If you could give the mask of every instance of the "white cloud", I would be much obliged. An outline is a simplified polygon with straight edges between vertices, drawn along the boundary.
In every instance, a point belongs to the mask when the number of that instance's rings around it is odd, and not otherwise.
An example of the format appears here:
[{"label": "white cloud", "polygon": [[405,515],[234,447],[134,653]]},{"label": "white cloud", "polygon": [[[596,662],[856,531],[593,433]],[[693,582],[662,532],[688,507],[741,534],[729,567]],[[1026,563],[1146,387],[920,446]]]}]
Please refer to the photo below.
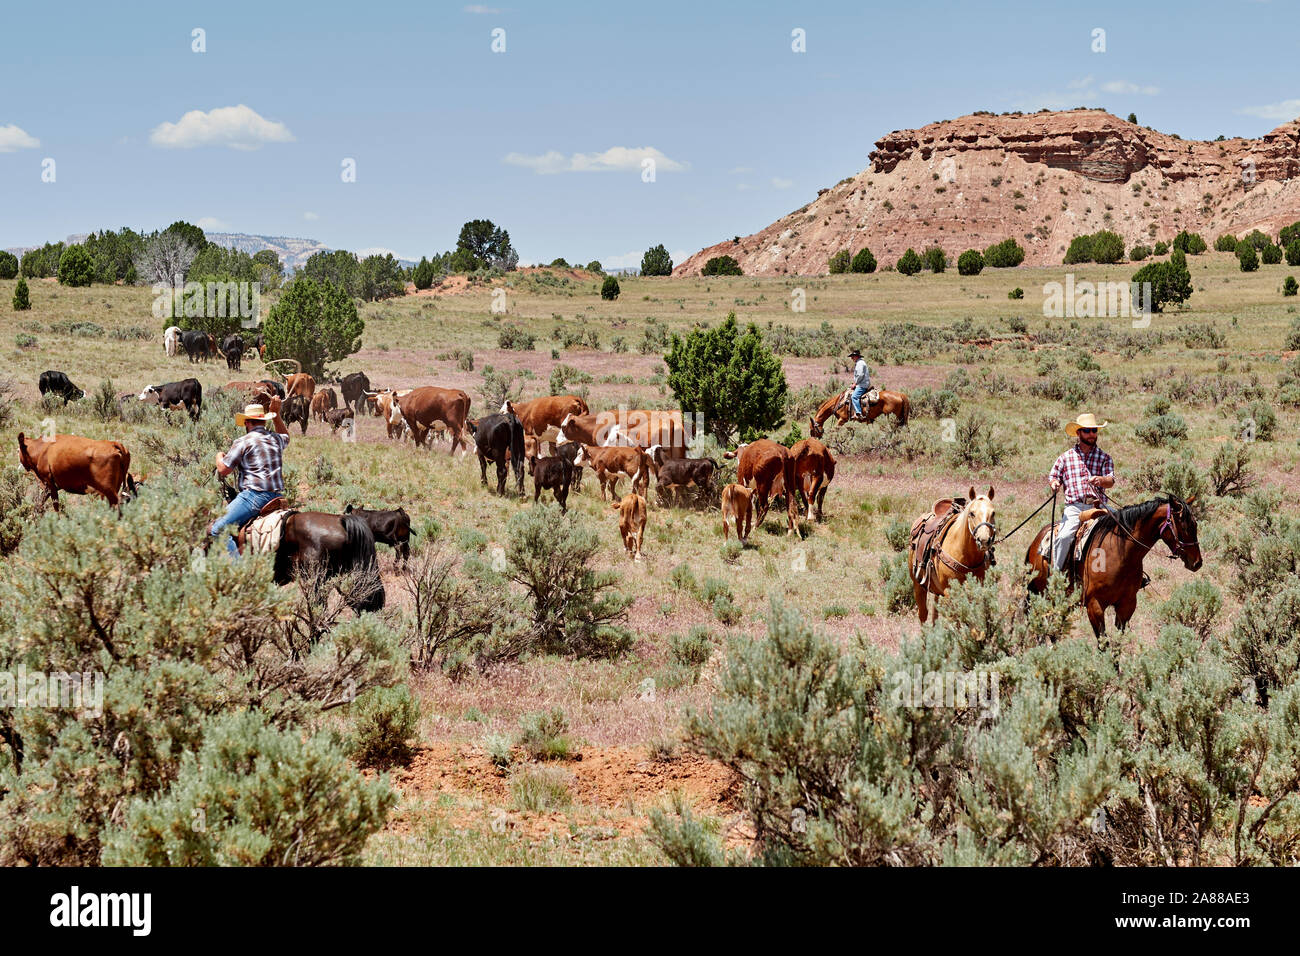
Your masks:
[{"label": "white cloud", "polygon": [[1081,79],[1073,80],[1067,83],[1067,88],[1073,90],[1081,90],[1090,88],[1094,82],[1094,78],[1091,74]]},{"label": "white cloud", "polygon": [[728,171],[728,175],[741,175],[751,173],[754,171],[752,167],[742,166],[737,166]]},{"label": "white cloud", "polygon": [[773,187],[777,189],[787,189],[793,186],[793,180],[779,177],[773,177],[770,182]]},{"label": "white cloud", "polygon": [[164,122],[152,130],[149,141],[154,145],[165,148],[192,148],[206,146],[223,146],[243,150],[256,150],[266,143],[292,142],[295,138],[283,123],[267,120],[249,107],[242,104],[237,106],[216,108],[208,112],[195,110],[185,113],[178,123]]},{"label": "white cloud", "polygon": [[739,183],[736,187],[738,191],[748,191],[752,189],[751,185],[747,183]]},{"label": "white cloud", "polygon": [[478,15],[499,14],[501,10],[478,4],[464,6],[464,12]]},{"label": "white cloud", "polygon": [[369,247],[355,250],[356,257],[364,259],[369,256],[375,255],[382,256],[391,254],[395,258],[418,262],[419,256],[415,257],[404,255],[392,249],[384,247]]},{"label": "white cloud", "polygon": [[1291,99],[1276,103],[1244,108],[1238,111],[1243,114],[1270,120],[1287,121],[1297,118],[1300,114],[1300,99]]},{"label": "white cloud", "polygon": [[310,221],[314,221],[319,220],[320,217],[319,214],[311,211],[305,211],[303,215],[304,220]]},{"label": "white cloud", "polygon": [[214,217],[203,217],[197,220],[196,225],[201,229],[206,232],[212,231],[217,232],[227,232],[231,231],[227,223]]},{"label": "white cloud", "polygon": [[539,155],[533,155],[511,152],[502,160],[507,164],[528,168],[539,174],[552,174],[570,172],[639,171],[642,167],[642,161],[647,158],[654,159],[656,172],[680,172],[688,168],[689,164],[673,160],[654,147],[612,147],[600,153],[574,153],[567,157],[558,151],[553,150]]},{"label": "white cloud", "polygon": [[1106,93],[1132,95],[1137,94],[1150,96],[1158,95],[1160,91],[1158,87],[1149,85],[1143,86],[1126,81],[1109,81],[1101,85],[1101,90]]},{"label": "white cloud", "polygon": [[0,127],[0,153],[6,153],[13,152],[19,149],[27,149],[39,146],[39,140],[29,134],[19,127],[13,124]]}]

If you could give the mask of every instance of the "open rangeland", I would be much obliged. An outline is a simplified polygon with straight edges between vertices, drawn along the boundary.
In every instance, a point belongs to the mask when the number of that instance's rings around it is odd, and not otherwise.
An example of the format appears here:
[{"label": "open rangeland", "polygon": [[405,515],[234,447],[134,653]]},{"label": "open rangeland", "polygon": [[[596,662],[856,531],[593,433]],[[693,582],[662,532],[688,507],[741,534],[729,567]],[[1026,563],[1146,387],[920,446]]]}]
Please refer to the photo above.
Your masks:
[{"label": "open rangeland", "polygon": [[[1284,350],[1298,300],[1281,296],[1285,264],[1243,274],[1230,253],[1189,257],[1194,293],[1188,303],[1135,328],[1131,318],[1044,318],[1042,287],[1065,279],[1066,267],[987,269],[979,276],[882,273],[810,278],[623,278],[617,301],[601,300],[598,276],[570,270],[533,270],[361,306],[364,345],[338,371],[364,371],[375,388],[435,385],[468,391],[473,419],[498,410],[483,399],[484,372],[519,376],[523,399],[557,392],[583,394],[590,408],[675,408],[663,360],[671,337],[728,315],[757,324],[783,361],[791,398],[788,420],[771,438],[807,437],[809,415],[826,396],[848,384],[847,347],[861,346],[876,385],[912,396],[910,424],[828,425],[824,439],[838,459],[821,524],[800,520],[798,536],[786,536],[785,513],[774,506],[744,546],[724,543],[717,497],[705,507],[668,507],[651,487],[641,561],[629,561],[614,514],[591,476],[568,499],[568,518],[596,529],[601,545],[595,567],[616,575],[635,642],[611,661],[545,655],[451,677],[441,668],[413,669],[410,684],[423,709],[413,758],[390,773],[402,798],[365,853],[377,864],[496,863],[663,863],[646,834],[647,814],[680,794],[711,829],[742,850],[751,833],[729,771],[682,746],[679,735],[685,711],[709,707],[730,633],[764,634],[770,599],[778,599],[847,644],[855,635],[886,649],[920,630],[906,577],[897,573],[911,522],[937,499],[995,486],[998,532],[1005,535],[1043,501],[1051,462],[1068,444],[1061,427],[1084,410],[1110,422],[1101,437],[1120,475],[1113,496],[1124,505],[1150,498],[1167,483],[1166,464],[1182,458],[1203,482],[1224,443],[1247,445],[1254,479],[1292,502],[1299,490],[1296,408],[1277,402],[1275,387],[1293,353]],[[0,347],[15,402],[0,435],[9,466],[17,466],[16,434],[39,434],[50,417],[57,432],[124,442],[144,487],[168,469],[141,440],[148,431],[194,429],[183,411],[96,416],[92,399],[106,378],[117,395],[194,375],[208,397],[226,381],[262,378],[262,363],[248,358],[241,372],[167,355],[148,289],[116,286],[71,289],[42,279],[31,283],[31,312],[9,311],[15,282],[0,282]],[[304,437],[296,425],[285,459],[294,506],[340,513],[346,504],[407,509],[415,529],[412,563],[428,548],[492,561],[507,548],[506,521],[533,505],[531,477],[523,499],[482,487],[476,457],[388,439],[384,420],[362,414],[351,435],[312,420]],[[566,717],[569,759],[534,762],[516,750],[506,771],[493,760],[524,717],[559,708]],[[1159,631],[1158,606],[1193,576],[1159,544],[1145,563],[1151,578],[1122,642],[1151,642]],[[1242,519],[1238,499],[1204,494],[1197,501],[1205,579],[1218,584],[1233,615],[1222,536]],[[1178,447],[1144,441],[1138,426],[1159,414],[1161,394],[1188,428]],[[997,550],[1007,602],[1019,600],[1011,577],[1040,523],[1037,518]],[[62,371],[88,394],[82,402],[40,401],[36,380],[47,368]],[[380,547],[390,618],[412,613],[392,550]],[[672,638],[706,627],[713,651],[702,664],[681,660]],[[1137,266],[1075,266],[1077,280],[1126,282]],[[1245,433],[1250,402],[1261,401],[1275,417],[1266,436]],[[65,512],[106,507],[99,498],[64,496]],[[501,349],[509,329],[534,338],[533,349]],[[735,462],[724,459],[717,490],[735,479]],[[1092,636],[1081,611],[1069,623],[1075,636]],[[493,313],[493,287],[506,288],[506,312]],[[222,507],[213,483],[211,514]]]}]

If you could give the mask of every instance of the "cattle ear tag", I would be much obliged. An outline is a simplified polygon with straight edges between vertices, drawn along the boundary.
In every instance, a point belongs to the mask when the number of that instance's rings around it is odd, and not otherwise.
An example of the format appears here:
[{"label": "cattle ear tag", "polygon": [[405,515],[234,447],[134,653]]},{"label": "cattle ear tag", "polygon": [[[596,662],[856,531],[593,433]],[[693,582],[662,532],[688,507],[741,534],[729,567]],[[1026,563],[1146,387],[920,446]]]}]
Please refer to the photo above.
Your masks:
[{"label": "cattle ear tag", "polygon": [[53,441],[56,436],[56,423],[54,418],[44,418],[41,423],[41,439],[44,441]]}]

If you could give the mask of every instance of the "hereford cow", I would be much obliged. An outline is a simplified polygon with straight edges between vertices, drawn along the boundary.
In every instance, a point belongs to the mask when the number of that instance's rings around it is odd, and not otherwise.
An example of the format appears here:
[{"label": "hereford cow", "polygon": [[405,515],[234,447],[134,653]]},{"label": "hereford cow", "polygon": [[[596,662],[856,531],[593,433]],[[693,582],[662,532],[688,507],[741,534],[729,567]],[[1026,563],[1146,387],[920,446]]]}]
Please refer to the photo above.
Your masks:
[{"label": "hereford cow", "polygon": [[197,421],[201,412],[202,404],[202,386],[195,377],[176,382],[147,386],[137,397],[142,401],[156,401],[163,408],[175,408],[183,406],[189,414],[192,420]]},{"label": "hereford cow", "polygon": [[710,498],[714,489],[714,477],[722,467],[711,459],[663,458],[666,449],[657,445],[652,447],[646,452],[656,479],[656,488],[676,505],[684,489],[692,486],[697,489],[697,497],[703,500]]},{"label": "hereford cow", "polygon": [[337,395],[332,388],[326,387],[316,392],[311,402],[311,414],[320,421],[324,421],[325,413],[338,407]]},{"label": "hereford cow", "polygon": [[629,493],[620,500],[612,503],[611,507],[619,513],[620,532],[627,552],[633,560],[640,560],[648,509],[645,498],[635,493]]},{"label": "hereford cow", "polygon": [[785,445],[766,439],[761,439],[751,443],[739,446],[735,451],[726,453],[725,457],[739,459],[737,477],[740,484],[753,489],[757,513],[757,524],[761,527],[770,505],[770,499],[778,494],[784,494],[787,502],[787,516],[788,534],[795,534],[795,519],[796,509],[794,493],[793,459]]},{"label": "hereford cow", "polygon": [[363,395],[369,393],[371,388],[368,376],[362,372],[356,372],[346,376],[341,380],[340,387],[344,404],[356,414],[361,412],[360,401]]},{"label": "hereford cow", "polygon": [[423,446],[428,438],[430,427],[436,421],[445,422],[452,434],[451,455],[464,443],[465,426],[471,402],[468,394],[459,389],[451,389],[432,386],[424,386],[413,390],[401,398],[394,398],[394,406],[405,419],[411,430],[416,446]]},{"label": "hereford cow", "polygon": [[567,514],[567,497],[575,469],[567,457],[559,456],[540,458],[535,454],[528,456],[528,472],[533,477],[535,490],[534,501],[538,501],[543,488],[552,490],[562,512]]},{"label": "hereford cow", "polygon": [[345,507],[344,514],[352,514],[362,519],[370,528],[376,542],[387,544],[393,547],[399,564],[404,563],[409,557],[409,538],[416,533],[411,530],[409,514],[402,508],[383,510],[370,510],[363,507],[355,507],[349,504]]},{"label": "hereford cow", "polygon": [[482,483],[486,486],[486,467],[488,460],[496,464],[498,494],[505,494],[507,463],[514,472],[519,496],[523,496],[524,446],[524,435],[522,425],[517,417],[511,414],[496,413],[476,421],[470,421],[467,426],[476,443],[478,459],[480,463]]},{"label": "hereford cow", "polygon": [[799,441],[789,451],[793,461],[794,491],[803,496],[807,519],[821,522],[823,513],[823,502],[827,489],[834,476],[836,460],[825,444],[814,437]]},{"label": "hereford cow", "polygon": [[511,411],[519,417],[526,435],[543,435],[553,428],[558,429],[562,422],[570,415],[579,416],[588,414],[589,410],[587,404],[581,397],[573,395],[546,396],[523,402],[507,402],[503,404],[501,412]]},{"label": "hereford cow", "polygon": [[243,337],[237,333],[226,336],[221,342],[220,353],[225,356],[229,370],[240,370],[245,347]]},{"label": "hereford cow", "polygon": [[645,494],[649,480],[649,467],[648,458],[642,449],[629,447],[609,447],[605,448],[584,444],[574,461],[575,466],[590,464],[600,483],[603,501],[608,488],[610,500],[617,496],[617,483],[625,476],[631,478],[633,494]]},{"label": "hereford cow", "polygon": [[191,363],[197,362],[201,359],[206,362],[216,351],[214,338],[205,332],[194,330],[181,332],[181,342]]},{"label": "hereford cow", "polygon": [[53,394],[64,399],[64,406],[71,400],[79,400],[85,397],[85,391],[73,384],[66,374],[61,371],[48,370],[41,373],[38,382],[38,387],[41,395]]},{"label": "hereford cow", "polygon": [[723,489],[721,507],[725,541],[729,538],[729,522],[735,524],[738,538],[742,542],[746,541],[751,529],[753,513],[752,504],[752,490],[732,482]]},{"label": "hereford cow", "polygon": [[52,438],[27,439],[21,431],[18,435],[19,458],[24,469],[35,474],[48,493],[56,511],[60,509],[58,494],[60,490],[75,494],[97,493],[120,511],[120,502],[135,494],[135,484],[130,474],[130,453],[120,442],[93,440],[71,435],[56,435]]},{"label": "hereford cow", "polygon": [[177,326],[172,326],[167,328],[164,334],[164,343],[165,351],[168,357],[175,357],[178,353],[180,346],[182,330]]}]

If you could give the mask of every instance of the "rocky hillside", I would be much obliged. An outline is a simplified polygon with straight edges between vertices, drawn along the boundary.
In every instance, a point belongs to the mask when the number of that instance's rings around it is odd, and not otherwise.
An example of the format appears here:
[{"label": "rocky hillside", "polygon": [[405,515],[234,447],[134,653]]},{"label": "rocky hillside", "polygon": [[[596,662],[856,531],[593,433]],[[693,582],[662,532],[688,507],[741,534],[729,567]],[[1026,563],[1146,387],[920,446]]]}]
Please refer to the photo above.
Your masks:
[{"label": "rocky hillside", "polygon": [[1259,138],[1210,142],[1188,141],[1127,122],[1102,110],[997,115],[980,113],[911,130],[896,131],[878,140],[866,170],[818,193],[817,199],[757,233],[706,248],[675,267],[675,275],[696,275],[711,256],[731,255],[747,274],[822,274],[836,251],[869,247],[881,265],[893,264],[906,249],[940,245],[952,258],[1012,236],[1026,249],[1026,264],[1060,264],[1072,237],[1106,228],[1121,234],[1128,245],[1171,238],[1183,228],[1201,233],[1209,244],[1222,232],[1244,233],[1256,227],[1272,235],[1300,218],[1300,120],[1290,122]]}]

